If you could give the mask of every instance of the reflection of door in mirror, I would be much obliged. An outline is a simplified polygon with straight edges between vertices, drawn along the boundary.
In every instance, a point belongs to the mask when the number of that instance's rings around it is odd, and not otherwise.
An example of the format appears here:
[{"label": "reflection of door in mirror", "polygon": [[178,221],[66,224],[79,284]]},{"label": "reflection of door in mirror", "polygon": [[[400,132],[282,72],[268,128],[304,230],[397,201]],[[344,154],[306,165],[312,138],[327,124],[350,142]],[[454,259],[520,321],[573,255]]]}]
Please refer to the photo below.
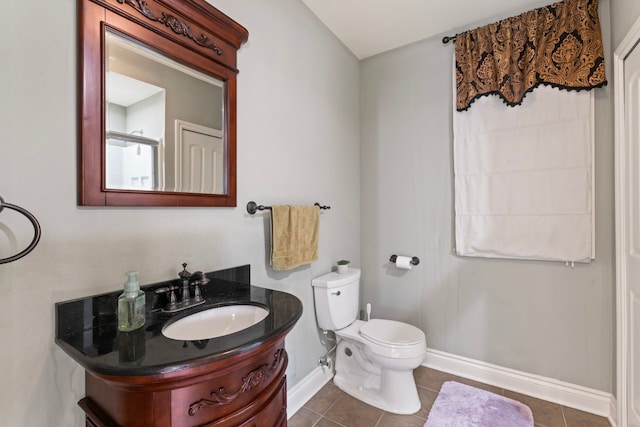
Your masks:
[{"label": "reflection of door in mirror", "polygon": [[[179,130],[166,126],[183,121],[176,118],[186,119],[191,129],[223,129],[223,86],[221,82],[192,69],[183,66],[137,43],[107,30],[106,57],[106,124],[105,181],[107,189],[116,189],[223,194],[226,190],[224,180],[225,151],[222,131],[216,131],[216,144],[203,140],[196,141],[192,136],[212,134],[200,130],[188,137],[190,144],[209,145],[202,157],[197,157],[198,153],[192,146],[191,161],[180,162]],[[188,168],[192,165],[197,166],[192,170]]]},{"label": "reflection of door in mirror", "polygon": [[221,131],[216,129],[191,123],[181,120],[176,120],[176,161],[175,165],[176,187],[177,191],[181,191],[197,193],[208,193],[221,194],[225,192],[224,171],[224,146]]}]

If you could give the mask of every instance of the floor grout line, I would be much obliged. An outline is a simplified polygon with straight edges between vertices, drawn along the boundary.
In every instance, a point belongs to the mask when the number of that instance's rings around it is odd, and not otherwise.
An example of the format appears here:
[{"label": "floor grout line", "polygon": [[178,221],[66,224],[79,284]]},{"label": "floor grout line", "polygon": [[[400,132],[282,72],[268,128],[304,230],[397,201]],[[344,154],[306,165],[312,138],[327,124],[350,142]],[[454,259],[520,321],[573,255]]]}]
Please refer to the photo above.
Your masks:
[{"label": "floor grout line", "polygon": [[343,427],[347,427],[340,423],[327,416],[326,415],[335,404],[344,396],[344,392],[341,392],[338,396],[329,406],[325,412],[322,416],[322,418],[324,418],[330,421]]},{"label": "floor grout line", "polygon": [[376,423],[374,427],[377,427],[380,423],[385,413],[384,410],[379,417],[377,422]]}]

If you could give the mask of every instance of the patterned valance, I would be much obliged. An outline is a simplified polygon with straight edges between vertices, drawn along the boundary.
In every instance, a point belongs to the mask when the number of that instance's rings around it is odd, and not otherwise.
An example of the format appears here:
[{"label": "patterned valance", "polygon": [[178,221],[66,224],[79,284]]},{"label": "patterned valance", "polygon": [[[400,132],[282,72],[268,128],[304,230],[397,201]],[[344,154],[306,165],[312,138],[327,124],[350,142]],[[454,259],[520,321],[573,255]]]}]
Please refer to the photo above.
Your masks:
[{"label": "patterned valance", "polygon": [[598,0],[565,0],[514,17],[456,35],[455,45],[457,101],[456,106],[458,111],[465,111],[476,98],[491,94],[497,94],[510,106],[519,105],[527,93],[542,84],[570,90],[586,90],[606,85],[605,65],[600,25],[598,15]]}]

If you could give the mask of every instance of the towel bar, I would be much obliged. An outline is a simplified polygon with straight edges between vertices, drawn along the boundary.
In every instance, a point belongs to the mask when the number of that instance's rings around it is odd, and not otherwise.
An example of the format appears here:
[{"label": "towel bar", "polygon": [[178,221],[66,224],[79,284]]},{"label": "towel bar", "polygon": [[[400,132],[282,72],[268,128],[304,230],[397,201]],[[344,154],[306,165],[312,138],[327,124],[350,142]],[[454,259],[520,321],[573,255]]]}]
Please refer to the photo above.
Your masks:
[{"label": "towel bar", "polygon": [[[249,201],[246,208],[248,213],[254,215],[259,209],[260,211],[265,210],[270,210],[273,208],[270,206],[258,205],[253,201]],[[316,202],[314,205],[319,207],[322,211],[323,210],[331,209],[331,207],[322,205]]]}]

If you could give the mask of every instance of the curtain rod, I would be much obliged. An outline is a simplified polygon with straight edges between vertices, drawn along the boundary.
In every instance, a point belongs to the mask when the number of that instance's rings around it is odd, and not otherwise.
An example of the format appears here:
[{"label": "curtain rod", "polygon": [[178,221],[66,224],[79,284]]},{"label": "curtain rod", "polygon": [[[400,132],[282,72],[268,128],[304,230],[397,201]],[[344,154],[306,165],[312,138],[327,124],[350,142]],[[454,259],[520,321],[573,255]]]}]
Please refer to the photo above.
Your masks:
[{"label": "curtain rod", "polygon": [[443,37],[442,42],[443,44],[447,44],[452,41],[455,43],[456,39],[456,38],[455,34],[454,36],[447,36]]},{"label": "curtain rod", "polygon": [[106,139],[113,139],[126,142],[142,144],[152,146],[159,146],[159,141],[151,138],[140,135],[136,135],[123,132],[115,131],[106,131]]}]

